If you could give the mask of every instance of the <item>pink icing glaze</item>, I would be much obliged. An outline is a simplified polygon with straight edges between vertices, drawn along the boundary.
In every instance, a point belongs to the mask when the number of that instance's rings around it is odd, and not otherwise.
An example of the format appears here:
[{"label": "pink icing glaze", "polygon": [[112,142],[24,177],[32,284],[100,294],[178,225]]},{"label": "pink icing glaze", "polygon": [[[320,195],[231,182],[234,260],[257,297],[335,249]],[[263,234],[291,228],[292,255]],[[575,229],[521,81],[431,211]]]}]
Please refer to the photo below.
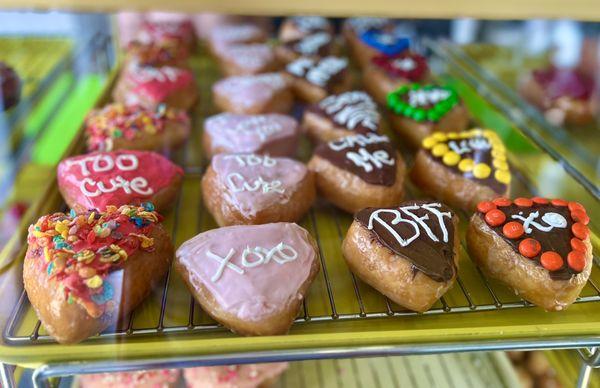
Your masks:
[{"label": "pink icing glaze", "polygon": [[[311,268],[317,257],[314,247],[310,244],[307,231],[294,223],[271,223],[273,224],[231,226],[211,230],[200,234],[182,244],[176,252],[180,264],[186,267],[190,275],[190,283],[196,287],[202,285],[208,289],[222,309],[244,320],[255,321],[267,318],[271,315],[280,311],[293,301],[303,297],[298,292],[300,287],[308,278]],[[277,257],[294,257],[290,247],[296,252],[295,259],[280,264],[273,258],[265,264],[259,264],[254,267],[244,266],[242,259],[243,252],[248,246],[252,251],[257,247],[263,247],[266,251],[277,250],[281,243],[285,244],[282,253],[276,253]],[[224,258],[231,254],[229,264],[242,271],[243,275],[228,266],[218,278],[218,272],[222,265],[211,254]],[[251,252],[246,259],[251,264],[255,264],[260,258]]]},{"label": "pink icing glaze", "polygon": [[272,99],[275,94],[288,87],[288,83],[285,77],[279,73],[268,73],[264,74],[247,76],[235,76],[226,78],[216,82],[213,86],[213,93],[226,97],[233,105],[237,105],[248,108],[261,103],[265,103]]},{"label": "pink icing glaze", "polygon": [[149,388],[147,387],[159,388],[174,387],[179,377],[179,370],[174,369],[166,370],[155,370],[128,372],[92,374],[88,375],[81,375],[78,379],[80,388],[103,388],[110,387],[114,388],[129,387]]},{"label": "pink icing glaze", "polygon": [[[58,183],[71,197],[76,198],[77,202],[89,209],[104,210],[107,205],[139,204],[149,200],[152,196],[172,183],[176,176],[183,176],[183,170],[158,153],[146,151],[119,150],[110,152],[101,152],[77,156],[65,159],[58,165]],[[116,182],[122,182],[123,180],[129,183],[122,184],[114,190]]]},{"label": "pink icing glaze", "polygon": [[227,61],[234,63],[237,66],[246,70],[247,74],[259,72],[276,59],[272,48],[266,44],[236,44],[232,45],[226,44],[224,45],[218,45],[216,49],[221,57]]},{"label": "pink icing glaze", "polygon": [[221,148],[227,153],[258,153],[276,156],[292,156],[297,152],[300,132],[297,121],[290,116],[279,114],[248,115],[231,113],[223,113],[208,118],[205,122],[204,128],[211,140],[212,149]]},{"label": "pink icing glaze", "polygon": [[253,154],[245,154],[229,155],[221,154],[214,157],[211,164],[217,175],[226,201],[234,205],[244,216],[249,217],[277,203],[285,203],[289,201],[300,183],[306,177],[308,170],[303,163],[287,158],[275,158]]},{"label": "pink icing glaze", "polygon": [[[192,71],[186,69],[169,66],[154,67],[148,66],[138,66],[132,65],[127,68],[126,78],[134,84],[131,92],[145,97],[153,101],[162,102],[169,96],[182,90],[195,81]],[[128,101],[128,103],[134,103],[138,101]]]},{"label": "pink icing glaze", "polygon": [[228,43],[241,43],[259,40],[264,36],[263,31],[258,26],[251,24],[240,24],[236,25],[226,25],[213,27],[212,31],[209,32],[209,38],[213,44]]},{"label": "pink icing glaze", "polygon": [[287,362],[281,362],[277,363],[237,365],[189,368],[183,371],[186,382],[187,388],[255,388],[261,385],[265,381],[276,377],[283,373],[289,366]]}]

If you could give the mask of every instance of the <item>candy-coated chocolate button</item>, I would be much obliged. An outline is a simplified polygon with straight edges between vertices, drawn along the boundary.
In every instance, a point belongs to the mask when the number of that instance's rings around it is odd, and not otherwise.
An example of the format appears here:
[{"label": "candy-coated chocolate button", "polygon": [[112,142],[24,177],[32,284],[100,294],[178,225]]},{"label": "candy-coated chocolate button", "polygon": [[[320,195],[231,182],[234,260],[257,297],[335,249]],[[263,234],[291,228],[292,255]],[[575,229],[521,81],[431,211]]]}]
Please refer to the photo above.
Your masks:
[{"label": "candy-coated chocolate button", "polygon": [[440,141],[446,141],[447,139],[447,138],[446,134],[439,132],[435,132],[432,136],[435,140]]},{"label": "candy-coated chocolate button", "polygon": [[570,243],[572,250],[576,250],[580,251],[585,252],[587,251],[587,247],[583,241],[580,239],[575,237],[570,240]]},{"label": "candy-coated chocolate button", "polygon": [[550,271],[555,271],[560,269],[563,265],[563,260],[559,254],[555,252],[551,251],[546,251],[541,256],[540,261],[543,267]]},{"label": "candy-coated chocolate button", "polygon": [[511,176],[510,172],[502,170],[497,170],[494,175],[495,179],[499,182],[507,185],[509,184],[511,180]]},{"label": "candy-coated chocolate button", "polygon": [[573,202],[569,202],[568,207],[570,211],[579,210],[586,212],[584,206],[577,202],[571,201]]},{"label": "candy-coated chocolate button", "polygon": [[506,220],[506,216],[501,210],[497,209],[492,209],[494,210],[491,210],[485,214],[484,218],[487,224],[491,226],[498,226],[502,224]]},{"label": "candy-coated chocolate button", "polygon": [[480,202],[477,206],[477,210],[482,213],[486,213],[494,209],[496,209],[496,205],[493,202],[489,201],[482,201],[484,202]]},{"label": "candy-coated chocolate button", "polygon": [[450,152],[445,153],[443,157],[443,163],[449,166],[453,166],[459,163],[460,159],[461,159],[460,155],[453,151],[448,151]]},{"label": "candy-coated chocolate button", "polygon": [[427,149],[429,149],[433,147],[433,146],[437,144],[437,142],[432,136],[425,138],[422,142],[422,146]]},{"label": "candy-coated chocolate button", "polygon": [[586,213],[586,212],[579,209],[578,209],[571,211],[571,216],[574,221],[587,225],[590,221],[589,217]]},{"label": "candy-coated chocolate button", "polygon": [[539,204],[548,204],[549,202],[549,200],[545,198],[539,197],[533,197],[532,200],[534,203]]},{"label": "candy-coated chocolate button", "polygon": [[440,157],[445,154],[449,150],[447,145],[445,144],[436,144],[432,149],[432,154],[437,157]]},{"label": "candy-coated chocolate button", "polygon": [[448,132],[450,133],[446,133],[446,136],[449,138],[447,139],[453,140],[457,139],[461,136],[458,133],[454,132]]},{"label": "candy-coated chocolate button", "polygon": [[530,238],[526,238],[520,242],[518,249],[519,249],[520,254],[528,258],[532,258],[538,255],[541,250],[541,244],[537,240]]},{"label": "candy-coated chocolate button", "polygon": [[467,158],[462,160],[461,160],[458,165],[459,170],[463,172],[471,172],[474,166],[474,161],[471,159]]},{"label": "candy-coated chocolate button", "polygon": [[589,231],[586,225],[585,225],[581,223],[577,222],[572,225],[572,231],[575,236],[576,237],[582,240],[588,239],[589,235]]},{"label": "candy-coated chocolate button", "polygon": [[551,200],[551,203],[556,206],[567,206],[568,204],[568,202],[562,199],[555,199]]},{"label": "candy-coated chocolate button", "polygon": [[508,164],[506,161],[498,159],[494,159],[492,164],[493,164],[494,167],[499,170],[508,170]]},{"label": "candy-coated chocolate button", "polygon": [[472,171],[474,177],[478,179],[483,179],[487,178],[491,174],[491,170],[490,166],[484,163],[479,163],[474,166],[473,173]]},{"label": "candy-coated chocolate button", "polygon": [[497,149],[492,149],[491,154],[494,159],[500,160],[502,161],[506,161],[506,157],[505,152]]},{"label": "candy-coated chocolate button", "polygon": [[533,205],[533,201],[531,199],[527,198],[520,197],[515,199],[514,198],[514,202],[517,206],[522,207],[530,207]]},{"label": "candy-coated chocolate button", "polygon": [[581,251],[575,250],[570,252],[567,256],[567,260],[568,266],[577,272],[581,272],[585,268],[586,262],[586,260],[585,253]]},{"label": "candy-coated chocolate button", "polygon": [[509,206],[512,204],[511,200],[507,199],[508,198],[500,197],[502,198],[497,198],[492,201],[495,204],[500,207]]},{"label": "candy-coated chocolate button", "polygon": [[512,239],[516,239],[520,237],[524,234],[524,230],[523,225],[518,222],[514,221],[513,221],[506,223],[503,227],[503,234],[508,238]]}]

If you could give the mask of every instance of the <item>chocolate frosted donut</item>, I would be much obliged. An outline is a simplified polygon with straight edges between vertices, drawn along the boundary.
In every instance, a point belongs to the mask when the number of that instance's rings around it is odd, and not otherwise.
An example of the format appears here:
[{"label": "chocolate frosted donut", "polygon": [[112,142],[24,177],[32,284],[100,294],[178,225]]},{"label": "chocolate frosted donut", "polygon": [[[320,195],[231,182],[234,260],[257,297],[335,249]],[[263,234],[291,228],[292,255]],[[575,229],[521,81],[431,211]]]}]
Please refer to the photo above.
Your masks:
[{"label": "chocolate frosted donut", "polygon": [[3,62],[0,62],[0,85],[1,89],[0,96],[0,110],[6,110],[17,104],[20,100],[21,88],[21,81],[15,70]]}]

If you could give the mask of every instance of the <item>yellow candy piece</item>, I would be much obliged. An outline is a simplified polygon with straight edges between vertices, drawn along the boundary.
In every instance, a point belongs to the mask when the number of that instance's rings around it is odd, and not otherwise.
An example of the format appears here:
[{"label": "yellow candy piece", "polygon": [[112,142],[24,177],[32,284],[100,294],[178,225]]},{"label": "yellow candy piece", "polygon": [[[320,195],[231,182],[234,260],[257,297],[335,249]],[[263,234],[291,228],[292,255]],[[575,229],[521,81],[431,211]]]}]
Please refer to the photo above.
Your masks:
[{"label": "yellow candy piece", "polygon": [[483,131],[481,130],[482,129],[476,128],[469,131],[468,130],[468,134],[473,137],[478,136],[479,136],[483,135]]},{"label": "yellow candy piece", "polygon": [[460,155],[453,151],[448,151],[450,152],[445,153],[443,157],[443,163],[449,166],[453,166],[459,163],[460,159],[461,159]]},{"label": "yellow candy piece", "polygon": [[487,129],[483,131],[483,134],[489,138],[490,140],[494,139],[498,139],[498,137],[497,133],[492,130],[488,129]]},{"label": "yellow candy piece", "polygon": [[468,159],[468,158],[460,161],[458,165],[459,170],[463,172],[470,172],[474,167],[474,162],[472,159]]},{"label": "yellow candy piece", "polygon": [[43,251],[44,253],[44,257],[46,262],[48,262],[52,259],[51,258],[50,252],[47,246],[45,246]]},{"label": "yellow candy piece", "polygon": [[494,175],[495,179],[499,182],[505,184],[509,184],[511,180],[511,175],[509,171],[503,170],[497,170]]},{"label": "yellow candy piece", "polygon": [[445,144],[436,144],[432,149],[432,154],[437,157],[440,157],[449,151],[448,146]]},{"label": "yellow candy piece", "polygon": [[473,170],[473,174],[475,178],[479,179],[483,179],[487,178],[491,174],[491,170],[490,166],[484,163],[479,163],[474,166]]},{"label": "yellow candy piece", "polygon": [[41,231],[34,230],[32,233],[34,237],[39,238],[43,237],[47,237],[49,235]]},{"label": "yellow candy piece", "polygon": [[506,155],[504,151],[503,150],[493,149],[492,148],[491,154],[494,159],[500,159],[498,160],[506,161]]},{"label": "yellow candy piece", "polygon": [[432,136],[426,138],[422,141],[422,145],[425,149],[429,149],[432,148],[435,144],[436,146],[437,142]]},{"label": "yellow candy piece", "polygon": [[95,212],[91,212],[89,215],[88,220],[87,219],[88,224],[90,224],[94,221],[95,217]]},{"label": "yellow candy piece", "polygon": [[99,287],[102,286],[103,282],[103,280],[98,275],[94,275],[94,276],[90,278],[85,280],[85,284],[90,288],[94,289]]},{"label": "yellow candy piece", "polygon": [[432,137],[438,141],[446,141],[447,139],[447,138],[446,134],[439,132],[437,132],[433,134]]},{"label": "yellow candy piece", "polygon": [[449,139],[454,140],[459,138],[460,136],[460,134],[455,132],[451,132],[446,134],[448,138]]},{"label": "yellow candy piece", "polygon": [[501,170],[508,170],[508,163],[504,160],[498,159],[494,159],[493,161],[493,165],[496,169]]}]

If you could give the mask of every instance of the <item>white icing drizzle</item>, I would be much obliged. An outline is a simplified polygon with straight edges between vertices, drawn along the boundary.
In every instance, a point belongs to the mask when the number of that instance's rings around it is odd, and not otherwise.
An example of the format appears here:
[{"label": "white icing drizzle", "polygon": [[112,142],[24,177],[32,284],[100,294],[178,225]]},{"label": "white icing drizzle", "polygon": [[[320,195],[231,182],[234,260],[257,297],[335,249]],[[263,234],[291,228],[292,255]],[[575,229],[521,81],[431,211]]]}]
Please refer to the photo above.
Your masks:
[{"label": "white icing drizzle", "polygon": [[408,94],[408,101],[409,105],[415,107],[431,105],[435,104],[446,99],[451,96],[449,90],[438,88],[428,90],[421,89],[415,90],[410,90]]},{"label": "white icing drizzle", "polygon": [[540,215],[538,210],[534,212],[530,213],[527,217],[523,217],[523,212],[521,212],[517,215],[512,215],[511,218],[523,221],[523,226],[525,233],[530,234],[532,231],[531,225],[542,232],[549,232],[555,228],[563,228],[563,229],[567,227],[567,220],[560,214],[553,212],[544,213],[541,219],[545,224],[544,226],[536,221]]},{"label": "white icing drizzle", "polygon": [[[429,203],[425,204],[404,206],[397,209],[380,209],[373,212],[370,216],[367,228],[372,231],[374,222],[381,224],[396,240],[402,247],[407,246],[421,236],[421,231],[424,231],[431,240],[435,242],[440,242],[440,236],[435,235],[425,221],[430,220],[429,215],[432,214],[439,224],[442,233],[441,240],[446,243],[448,242],[449,234],[444,218],[452,219],[451,212],[442,212],[437,208],[441,208],[441,203]],[[413,231],[410,236],[402,236],[392,227],[400,223],[404,223],[411,227]],[[394,215],[390,225],[379,216],[386,213]],[[420,217],[413,212],[419,209],[425,209],[430,213]]]},{"label": "white icing drizzle", "polygon": [[380,117],[375,103],[369,95],[364,92],[358,91],[353,91],[337,95],[330,96],[321,101],[319,105],[328,115],[332,115],[333,121],[352,130],[361,125],[366,128],[376,131],[379,125]]},{"label": "white icing drizzle", "polygon": [[320,32],[304,37],[298,42],[294,46],[294,50],[299,53],[303,55],[316,55],[321,48],[331,42],[332,38],[331,35],[325,32]]},{"label": "white icing drizzle", "polygon": [[234,155],[227,155],[223,158],[228,159],[235,159],[240,167],[253,166],[261,165],[268,168],[273,167],[277,165],[277,161],[269,156],[265,156],[254,154],[236,154]]},{"label": "white icing drizzle", "polygon": [[241,66],[249,68],[259,68],[265,65],[274,58],[270,46],[263,44],[242,44],[240,45],[225,46],[224,51],[228,58]]},{"label": "white icing drizzle", "polygon": [[360,148],[357,152],[348,151],[345,156],[357,166],[363,168],[367,173],[371,172],[374,168],[381,169],[385,163],[385,165],[393,166],[395,162],[385,150],[377,150],[371,153],[364,148]]},{"label": "white icing drizzle", "polygon": [[261,115],[253,116],[243,119],[240,123],[235,126],[235,131],[246,132],[251,132],[256,133],[259,137],[261,141],[266,140],[274,134],[281,132],[283,129],[282,125],[277,121]]},{"label": "white icing drizzle", "polygon": [[449,141],[448,144],[449,148],[455,152],[460,155],[474,151],[483,151],[491,149],[491,146],[489,142],[486,138],[472,138],[470,139],[465,139],[458,142],[453,140]]},{"label": "white icing drizzle", "polygon": [[409,71],[414,70],[417,66],[415,60],[409,57],[405,57],[407,58],[401,58],[395,59],[392,63],[393,67],[402,71]]},{"label": "white icing drizzle", "polygon": [[[245,268],[253,268],[262,265],[266,265],[272,260],[279,265],[283,265],[290,262],[295,261],[298,257],[298,252],[291,246],[280,241],[276,246],[269,249],[258,246],[251,248],[248,246],[242,251],[241,260],[241,266]],[[221,278],[223,273],[226,268],[230,269],[241,275],[245,273],[244,269],[237,265],[231,262],[236,251],[232,247],[224,258],[207,249],[206,256],[218,262],[219,266],[215,274],[211,277],[211,281],[215,283]],[[255,259],[249,260],[250,256]]]},{"label": "white icing drizzle", "polygon": [[244,176],[236,171],[226,176],[226,182],[233,193],[247,191],[252,192],[260,190],[264,195],[270,192],[275,192],[283,194],[285,191],[280,180],[266,181],[260,176],[252,182],[248,182]]},{"label": "white icing drizzle", "polygon": [[307,32],[326,29],[328,26],[328,22],[326,18],[319,16],[297,16],[290,18],[297,29],[303,32]]},{"label": "white icing drizzle", "polygon": [[365,135],[360,134],[358,135],[347,136],[343,138],[329,142],[328,147],[337,152],[347,148],[351,148],[358,145],[363,147],[370,144],[378,143],[389,142],[389,138],[384,135],[379,135],[374,133],[370,133]]},{"label": "white icing drizzle", "polygon": [[[110,178],[108,183],[101,182],[94,180],[89,176],[93,173],[100,173],[113,170],[115,167],[121,171],[133,171],[137,169],[139,165],[138,158],[132,154],[121,154],[114,158],[110,155],[102,154],[88,156],[77,160],[65,160],[66,166],[70,169],[73,165],[77,165],[80,169],[82,174],[85,178],[79,183],[79,189],[86,197],[97,197],[104,193],[110,193],[122,189],[125,193],[130,194],[133,192],[146,196],[151,195],[154,193],[147,180],[143,177],[135,177],[129,181],[118,175],[114,178]],[[90,164],[91,172],[88,168],[88,164]]]},{"label": "white icing drizzle", "polygon": [[137,83],[147,83],[155,81],[158,82],[175,82],[183,72],[183,70],[175,67],[169,66],[154,67],[148,66],[141,66],[133,65],[130,68],[130,75]]},{"label": "white icing drizzle", "polygon": [[319,60],[315,60],[311,58],[302,57],[288,64],[286,68],[288,72],[296,76],[305,78],[308,81],[318,86],[324,87],[331,78],[346,68],[348,63],[348,59],[330,56]]},{"label": "white icing drizzle", "polygon": [[390,22],[390,19],[385,18],[365,17],[358,18],[353,18],[349,19],[349,23],[351,27],[355,30],[357,34],[359,34],[368,30],[383,27]]}]

